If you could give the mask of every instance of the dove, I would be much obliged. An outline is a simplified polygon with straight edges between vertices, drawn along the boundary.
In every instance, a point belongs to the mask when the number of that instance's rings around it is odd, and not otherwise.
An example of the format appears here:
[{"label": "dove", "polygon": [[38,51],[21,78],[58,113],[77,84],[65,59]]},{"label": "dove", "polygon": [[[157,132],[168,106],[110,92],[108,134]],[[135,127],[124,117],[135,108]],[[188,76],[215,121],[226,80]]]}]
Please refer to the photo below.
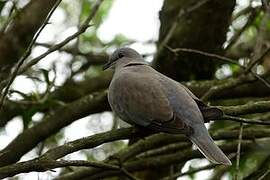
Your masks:
[{"label": "dove", "polygon": [[227,157],[215,143],[209,134],[204,122],[214,119],[223,115],[222,111],[216,108],[207,106],[191,92],[188,88],[176,81],[160,73],[150,66],[137,51],[127,47],[123,47],[113,52],[108,61],[104,66],[103,69],[112,68],[115,70],[108,92],[108,100],[112,110],[123,120],[132,125],[151,129],[158,132],[162,132],[174,134],[185,134],[207,159],[213,163],[227,165],[231,165],[230,161]]}]

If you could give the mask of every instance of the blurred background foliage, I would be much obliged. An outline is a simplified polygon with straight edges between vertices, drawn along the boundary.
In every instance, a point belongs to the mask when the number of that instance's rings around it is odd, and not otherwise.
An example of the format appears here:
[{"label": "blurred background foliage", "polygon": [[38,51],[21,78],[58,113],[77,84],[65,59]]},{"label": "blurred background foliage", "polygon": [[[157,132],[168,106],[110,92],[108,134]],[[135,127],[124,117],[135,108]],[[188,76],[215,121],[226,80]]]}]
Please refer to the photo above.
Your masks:
[{"label": "blurred background foliage", "polygon": [[[129,46],[138,50],[156,69],[178,81],[186,81],[187,86],[197,87],[201,84],[205,85],[207,81],[222,82],[240,75],[242,69],[237,65],[196,54],[181,52],[176,56],[165,47],[159,53],[158,51],[170,28],[175,21],[179,9],[189,7],[193,4],[186,1],[166,0],[152,3],[159,3],[161,21],[155,18],[156,29],[160,28],[159,37],[155,34],[144,41],[138,40],[122,33],[113,34],[110,40],[104,40],[103,34],[110,33],[111,29],[100,30],[109,18],[110,14],[116,3],[124,9],[125,5],[124,1],[105,0],[90,25],[87,31],[67,45],[43,59],[40,63],[34,66],[25,73],[17,77],[8,95],[7,101],[10,107],[5,111],[0,112],[0,147],[3,148],[21,132],[36,125],[52,110],[75,100],[87,94],[95,93],[106,89],[112,72],[103,72],[101,66],[107,59],[109,54],[118,47]],[[270,10],[263,8],[260,0],[231,0],[229,1],[216,1],[208,6],[203,6],[189,15],[185,16],[178,22],[177,29],[166,44],[171,48],[192,48],[227,56],[242,65],[246,65],[264,53],[270,46]],[[28,60],[41,54],[54,44],[61,41],[77,30],[80,25],[87,17],[95,0],[83,0],[77,1],[63,0],[37,41]],[[37,156],[56,146],[72,140],[117,128],[122,125],[111,112],[107,111],[91,115],[79,120],[64,128],[54,135],[42,142],[30,152],[23,156],[21,160],[27,160]],[[256,148],[250,149],[241,155],[240,164],[241,179],[258,179],[269,172],[269,139],[265,139],[264,150]],[[99,146],[93,149],[80,151],[69,155],[66,159],[83,159],[100,161],[128,146],[128,141],[116,141]],[[231,106],[269,100],[269,90],[265,90],[265,94],[253,92],[248,95],[223,96],[209,100],[210,105],[225,106]],[[26,0],[0,0],[0,20],[1,28],[5,27],[21,10],[30,1]],[[235,172],[235,164],[229,168],[219,167],[182,177],[188,179],[202,179],[202,175],[210,179],[233,179]],[[224,121],[210,123],[209,129],[213,134],[225,131],[239,130],[239,123]],[[177,168],[174,172],[184,172],[209,164],[206,160],[194,159]],[[270,66],[269,56],[267,54],[258,66],[253,67],[254,72],[267,77]],[[60,174],[74,171],[75,168],[64,168],[55,172],[38,173],[39,179],[50,179]],[[242,116],[249,118],[269,120],[269,112]],[[10,179],[28,179],[37,177],[37,173],[32,173],[25,175],[20,175]],[[244,125],[245,130],[254,129],[258,131],[267,127],[252,125]],[[120,18],[118,22],[114,22],[114,26],[126,26]],[[148,4],[149,13],[159,13]],[[138,1],[136,8],[144,6],[144,1]],[[146,24],[145,27],[138,26],[138,33],[144,32],[139,29],[149,28]],[[234,140],[223,140],[220,144],[238,141]],[[137,23],[136,14],[133,14],[132,23]],[[139,8],[136,13],[141,13]],[[123,19],[127,14],[122,14]]]}]

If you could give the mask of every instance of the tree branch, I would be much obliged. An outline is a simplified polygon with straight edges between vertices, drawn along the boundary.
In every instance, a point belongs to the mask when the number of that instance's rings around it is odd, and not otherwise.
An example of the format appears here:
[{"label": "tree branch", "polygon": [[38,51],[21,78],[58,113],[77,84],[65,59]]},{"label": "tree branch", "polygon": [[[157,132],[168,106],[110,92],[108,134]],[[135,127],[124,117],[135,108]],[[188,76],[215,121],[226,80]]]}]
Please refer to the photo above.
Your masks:
[{"label": "tree branch", "polygon": [[[58,0],[46,0],[48,1],[40,0],[32,0],[18,13],[16,15],[13,20],[2,35],[0,37],[0,82],[6,79],[8,76],[12,67],[17,63],[19,59],[22,55],[24,51],[29,45],[32,40],[34,35],[43,23],[48,14],[57,1]],[[32,16],[34,12],[35,16]],[[0,90],[2,90],[1,86]]]},{"label": "tree branch", "polygon": [[254,120],[247,119],[245,118],[231,116],[225,115],[220,119],[225,120],[229,120],[237,122],[250,124],[263,125],[270,125],[270,121]]},{"label": "tree branch", "polygon": [[11,76],[8,80],[8,82],[3,93],[1,94],[0,101],[0,111],[2,107],[5,100],[5,98],[8,93],[9,89],[11,85],[15,79],[20,68],[24,62],[31,53],[32,49],[33,46],[40,34],[47,24],[49,20],[53,13],[61,2],[61,0],[57,0],[51,11],[50,11],[48,15],[45,19],[43,23],[37,32],[34,36],[26,50],[22,56],[19,60],[16,66],[14,71],[11,75]]},{"label": "tree branch", "polygon": [[[70,161],[62,163],[62,161],[54,162],[58,159],[63,157],[68,154],[75,152],[82,149],[87,149],[95,147],[100,145],[104,143],[122,139],[125,139],[136,136],[141,136],[143,131],[138,130],[134,128],[124,128],[98,134],[72,141],[61,146],[52,149],[48,151],[44,154],[38,158],[32,160],[11,165],[0,168],[0,175],[3,175],[3,177],[12,176],[19,173],[34,171],[42,172],[43,171],[59,167],[72,166],[88,166],[100,168],[107,169],[112,169],[117,170],[115,166],[113,168],[111,164],[115,165],[117,163],[114,158],[119,158],[120,162],[123,162],[126,169],[128,167],[125,162],[129,159],[134,157],[140,154],[159,147],[166,144],[171,143],[187,142],[187,138],[182,135],[172,135],[163,133],[151,135],[151,136],[141,140],[129,147],[124,149],[120,152],[104,161],[104,163],[100,163],[80,161]],[[251,129],[246,129],[242,135],[244,140],[252,140],[255,138],[261,138],[270,137],[270,132],[268,129],[259,131]],[[218,140],[237,139],[239,133],[238,129],[233,131],[225,131],[213,134],[213,139]],[[146,156],[142,159],[156,158],[156,156]],[[196,156],[201,157],[200,153],[196,152]],[[195,152],[190,152],[189,150],[185,151],[187,154]],[[93,172],[89,171],[89,172],[93,173],[100,170],[96,169]],[[185,159],[184,154],[180,157]],[[226,144],[224,147],[226,151]],[[162,154],[161,157],[166,155]],[[237,150],[237,144],[236,147]]]},{"label": "tree branch", "polygon": [[64,160],[57,161],[53,160],[47,160],[40,158],[36,158],[38,159],[29,160],[31,161],[22,162],[8,166],[7,166],[0,168],[0,178],[3,179],[1,178],[11,177],[21,173],[34,172],[32,171],[38,172],[42,172],[47,171],[51,169],[60,168],[70,166],[78,166],[89,167],[100,168],[106,170],[120,170],[118,166],[102,163],[94,162],[79,160],[72,160],[68,161]]},{"label": "tree branch", "polygon": [[221,109],[223,110],[226,115],[230,115],[232,116],[248,114],[257,113],[269,112],[270,108],[270,101],[260,101],[256,102],[250,102],[246,104],[242,105],[234,106],[216,106]]},{"label": "tree branch", "polygon": [[25,72],[28,68],[36,64],[42,59],[51,53],[59,49],[60,49],[72,40],[76,38],[81,34],[85,32],[89,26],[89,24],[96,14],[100,6],[103,1],[104,0],[97,0],[93,6],[93,7],[88,17],[87,18],[79,28],[78,31],[61,42],[51,47],[44,53],[33,59],[29,61],[29,63],[24,66],[20,71],[20,73],[21,73]]},{"label": "tree branch", "polygon": [[240,123],[240,127],[238,141],[237,149],[236,158],[236,166],[235,170],[236,168],[235,180],[238,180],[240,176],[240,171],[239,166],[240,164],[241,150],[242,137],[243,131],[243,123]]},{"label": "tree branch", "polygon": [[[124,163],[125,168],[130,172],[141,171],[141,170],[157,168],[164,167],[170,164],[176,164],[180,162],[185,162],[191,159],[198,158],[202,158],[202,154],[197,150],[183,150],[185,151],[180,151],[175,153],[147,158],[141,159],[136,160]],[[80,170],[76,172],[67,174],[55,179],[60,180],[66,180],[71,179],[75,180],[78,179],[82,179],[86,177],[88,177],[89,180],[100,179],[107,177],[111,177],[119,175],[119,172],[113,171],[101,171],[99,170],[95,171],[91,171],[90,169],[86,169],[84,170]],[[237,149],[237,143],[232,143],[221,146],[222,150],[227,153],[232,153],[236,151]],[[244,151],[247,151],[255,146],[252,142],[243,142],[242,146]]]},{"label": "tree branch", "polygon": [[5,148],[0,152],[0,166],[8,165],[17,161],[26,153],[36,146],[37,144],[58,131],[62,128],[68,125],[76,120],[84,117],[91,114],[103,111],[109,109],[107,101],[106,92],[104,92],[97,95],[89,95],[69,104],[62,106],[45,116],[43,120],[39,123],[32,127],[24,131],[20,134]]}]

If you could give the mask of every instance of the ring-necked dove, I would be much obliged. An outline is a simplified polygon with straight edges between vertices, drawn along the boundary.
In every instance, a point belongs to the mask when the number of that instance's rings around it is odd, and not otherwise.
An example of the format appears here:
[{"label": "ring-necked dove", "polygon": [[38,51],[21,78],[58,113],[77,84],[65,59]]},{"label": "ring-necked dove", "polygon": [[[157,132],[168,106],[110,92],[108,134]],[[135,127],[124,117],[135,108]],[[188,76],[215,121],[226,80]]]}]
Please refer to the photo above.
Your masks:
[{"label": "ring-necked dove", "polygon": [[210,136],[204,124],[204,120],[212,119],[218,116],[222,115],[222,111],[207,106],[194,95],[184,86],[160,73],[155,70],[145,62],[140,54],[131,48],[120,48],[112,54],[107,64],[104,65],[104,69],[111,67],[115,67],[115,72],[109,87],[108,100],[113,111],[122,119],[130,124],[146,127],[156,131],[171,133],[184,133],[198,148],[207,159],[214,163],[227,165],[231,165],[230,161],[226,156],[214,142]]}]

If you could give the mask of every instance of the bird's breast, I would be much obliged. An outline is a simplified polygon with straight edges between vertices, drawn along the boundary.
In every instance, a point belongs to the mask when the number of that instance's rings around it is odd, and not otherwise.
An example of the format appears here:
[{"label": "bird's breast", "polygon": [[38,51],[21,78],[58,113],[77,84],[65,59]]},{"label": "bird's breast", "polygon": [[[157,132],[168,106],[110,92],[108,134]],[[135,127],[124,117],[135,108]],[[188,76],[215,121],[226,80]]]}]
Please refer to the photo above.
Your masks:
[{"label": "bird's breast", "polygon": [[[125,82],[118,78],[113,78],[109,87],[108,98],[109,103],[112,109],[121,119],[126,121],[129,119],[126,112],[127,111],[128,103],[128,96],[126,96],[127,87],[125,86]],[[132,122],[127,122],[130,123]]]}]

